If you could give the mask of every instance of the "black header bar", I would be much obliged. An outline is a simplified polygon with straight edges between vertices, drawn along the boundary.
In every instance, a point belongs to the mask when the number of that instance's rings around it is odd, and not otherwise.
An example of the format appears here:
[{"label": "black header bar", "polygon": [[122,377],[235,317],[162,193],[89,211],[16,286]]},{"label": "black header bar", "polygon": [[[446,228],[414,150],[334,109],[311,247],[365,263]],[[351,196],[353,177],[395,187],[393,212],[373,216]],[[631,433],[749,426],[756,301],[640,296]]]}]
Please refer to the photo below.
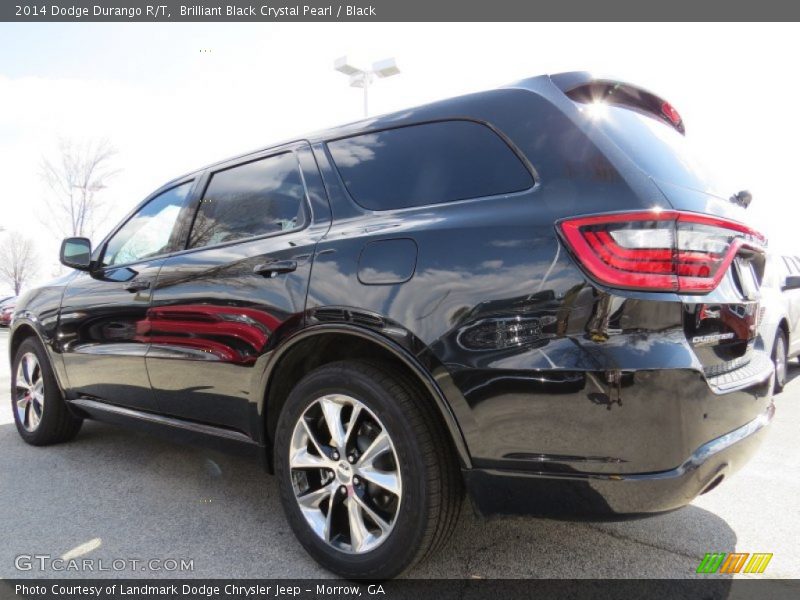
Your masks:
[{"label": "black header bar", "polygon": [[[665,1],[621,0],[348,0],[344,2],[329,0],[305,0],[301,2],[290,0],[261,1],[231,0],[220,2],[204,0],[193,1],[154,0],[150,3],[127,0],[43,0],[39,1],[1,0],[0,5],[0,21],[13,22],[323,22],[347,21],[352,22],[480,22],[625,21],[725,22],[744,21],[800,21],[800,3],[787,0],[764,0],[746,2],[726,0],[671,0]],[[681,36],[680,23],[675,24],[676,43],[680,43]]]}]

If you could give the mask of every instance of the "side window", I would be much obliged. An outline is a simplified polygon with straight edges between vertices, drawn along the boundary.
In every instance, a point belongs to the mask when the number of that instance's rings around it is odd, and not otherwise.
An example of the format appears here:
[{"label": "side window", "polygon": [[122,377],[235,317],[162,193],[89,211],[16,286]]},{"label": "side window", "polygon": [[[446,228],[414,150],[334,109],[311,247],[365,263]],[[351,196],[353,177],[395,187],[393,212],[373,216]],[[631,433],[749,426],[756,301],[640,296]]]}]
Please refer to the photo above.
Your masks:
[{"label": "side window", "polygon": [[151,200],[123,225],[106,244],[102,264],[109,266],[134,262],[169,251],[168,244],[182,207],[185,204],[193,182],[187,182],[164,192]]},{"label": "side window", "polygon": [[785,271],[784,276],[794,274],[795,268],[792,258],[788,256],[784,256],[783,259],[785,267]]},{"label": "side window", "polygon": [[285,153],[226,169],[213,174],[198,209],[189,239],[189,247],[201,247],[256,236],[293,230],[305,226],[305,211],[304,206],[305,192],[296,157],[293,153]]},{"label": "side window", "polygon": [[525,190],[534,184],[532,175],[503,139],[488,127],[471,121],[445,121],[397,128],[328,142],[330,153],[349,193],[358,204],[370,210],[383,210],[412,207],[515,192]]}]

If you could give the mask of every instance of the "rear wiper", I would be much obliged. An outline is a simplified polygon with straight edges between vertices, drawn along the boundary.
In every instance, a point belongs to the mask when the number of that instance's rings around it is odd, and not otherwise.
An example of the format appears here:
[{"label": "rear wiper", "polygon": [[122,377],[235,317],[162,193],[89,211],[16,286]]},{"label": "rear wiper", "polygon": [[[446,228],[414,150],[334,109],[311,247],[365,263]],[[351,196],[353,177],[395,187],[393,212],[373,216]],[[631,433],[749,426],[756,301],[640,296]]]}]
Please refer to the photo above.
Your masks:
[{"label": "rear wiper", "polygon": [[752,194],[746,190],[742,190],[730,197],[729,201],[744,208],[748,207],[752,200]]}]

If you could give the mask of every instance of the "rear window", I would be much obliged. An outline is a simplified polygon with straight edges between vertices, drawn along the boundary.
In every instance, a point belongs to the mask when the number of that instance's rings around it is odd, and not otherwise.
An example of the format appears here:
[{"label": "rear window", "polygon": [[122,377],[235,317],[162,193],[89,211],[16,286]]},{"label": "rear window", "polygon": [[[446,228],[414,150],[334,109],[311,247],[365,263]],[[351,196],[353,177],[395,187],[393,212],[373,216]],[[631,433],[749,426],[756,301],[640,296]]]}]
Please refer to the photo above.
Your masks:
[{"label": "rear window", "polygon": [[652,117],[630,109],[608,104],[598,105],[588,104],[583,107],[592,123],[606,134],[646,173],[657,180],[713,194],[722,197],[727,197],[726,189],[731,189],[718,179],[702,162],[686,137],[670,126]]},{"label": "rear window", "polygon": [[358,204],[370,210],[384,210],[413,207],[516,192],[530,188],[534,182],[530,172],[502,138],[488,127],[471,121],[447,121],[404,127],[351,137],[327,143],[330,153],[349,193]]}]

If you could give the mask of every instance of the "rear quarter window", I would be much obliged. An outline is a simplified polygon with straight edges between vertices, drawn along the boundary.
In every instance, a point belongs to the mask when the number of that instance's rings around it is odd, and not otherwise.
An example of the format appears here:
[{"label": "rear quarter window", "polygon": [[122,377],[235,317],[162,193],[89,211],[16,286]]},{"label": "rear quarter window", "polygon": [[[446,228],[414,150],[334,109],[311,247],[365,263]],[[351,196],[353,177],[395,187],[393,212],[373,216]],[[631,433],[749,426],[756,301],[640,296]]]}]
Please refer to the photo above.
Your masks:
[{"label": "rear quarter window", "polygon": [[531,173],[504,140],[487,126],[471,121],[444,121],[385,130],[328,142],[328,149],[350,195],[362,207],[377,211],[428,205],[517,192],[530,188],[534,183]]}]

